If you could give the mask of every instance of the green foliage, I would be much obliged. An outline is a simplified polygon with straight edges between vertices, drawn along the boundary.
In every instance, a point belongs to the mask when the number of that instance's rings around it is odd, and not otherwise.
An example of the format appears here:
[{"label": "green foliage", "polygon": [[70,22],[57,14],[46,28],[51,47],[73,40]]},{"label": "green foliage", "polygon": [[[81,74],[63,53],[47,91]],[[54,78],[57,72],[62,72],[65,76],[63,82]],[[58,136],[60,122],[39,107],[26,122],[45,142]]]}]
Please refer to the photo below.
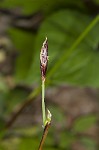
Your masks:
[{"label": "green foliage", "polygon": [[18,0],[3,0],[0,4],[1,7],[8,8],[15,8],[19,7],[22,11],[24,14],[32,14],[30,13],[35,12],[41,10],[47,14],[47,13],[51,13],[53,11],[60,8],[61,5],[61,7],[66,6],[64,7],[69,6],[70,6],[71,2],[73,7],[73,4],[75,7],[75,5],[81,8],[83,8],[84,7],[82,1],[77,0],[71,1],[73,0],[65,0],[67,1],[61,0],[53,0],[55,1],[51,0],[50,1],[48,0],[42,0],[42,3],[41,0],[20,0],[22,1]]},{"label": "green foliage", "polygon": [[[24,82],[28,84],[31,84],[39,82],[39,79],[40,73],[39,69],[35,69],[35,68],[39,68],[39,51],[40,49],[45,36],[47,36],[49,41],[49,55],[51,59],[51,61],[49,61],[49,72],[54,72],[52,73],[51,74],[51,83],[55,84],[66,83],[73,85],[90,86],[94,87],[98,87],[99,85],[99,72],[97,72],[98,58],[98,47],[99,35],[97,31],[99,30],[99,17],[97,17],[97,21],[96,22],[93,26],[88,32],[80,42],[81,35],[87,27],[89,25],[92,19],[90,16],[79,13],[76,11],[66,10],[62,10],[57,12],[56,12],[43,21],[43,22],[39,30],[36,40],[34,35],[30,33],[19,31],[21,30],[10,29],[9,33],[17,49],[19,49],[19,56],[17,60],[16,67],[16,71],[15,78],[16,76],[16,81],[21,82],[19,81]],[[15,6],[23,4],[23,0],[22,2],[17,1],[17,3],[15,3],[11,0],[10,5]],[[78,39],[78,41],[77,46],[71,47],[77,42],[76,39]],[[33,6],[37,4],[38,7],[38,0],[37,3],[33,5]],[[57,66],[58,66],[57,69],[53,69]],[[5,3],[6,5],[6,0]],[[43,6],[43,1],[42,4]],[[54,8],[54,3],[53,6]]]},{"label": "green foliage", "polygon": [[25,91],[27,90],[22,89],[18,88],[20,89],[16,88],[10,91],[6,94],[6,105],[8,105],[4,107],[7,107],[7,111],[6,109],[5,114],[11,113],[11,111],[13,111],[14,106],[15,106],[23,102],[24,102],[24,101],[28,95],[30,93]]},{"label": "green foliage", "polygon": [[[51,75],[51,82],[54,83],[66,83],[74,85],[91,86],[98,87],[99,85],[99,73],[96,68],[98,64],[99,59],[98,58],[98,47],[99,35],[97,31],[99,30],[99,25],[98,20],[99,18],[97,17],[96,25],[91,29],[89,31],[88,36],[87,34],[85,35],[83,40],[79,41],[80,37],[79,35],[85,30],[87,26],[88,26],[91,19],[89,17],[74,11],[64,10],[65,11],[60,11],[56,13],[51,16],[44,22],[43,23],[39,31],[35,46],[35,51],[36,51],[35,55],[35,59],[32,64],[30,72],[29,79],[35,80],[39,75],[39,70],[34,71],[35,67],[38,68],[39,66],[39,59],[36,58],[39,54],[39,50],[41,46],[41,44],[43,40],[42,40],[47,34],[49,41],[49,60],[51,57],[51,61],[49,61],[49,72],[51,72],[56,64],[57,67],[59,62],[59,66]],[[75,39],[79,36],[77,46],[71,50],[72,44],[76,45],[75,44]],[[64,60],[64,54],[66,58]],[[63,59],[63,61],[59,61]]]},{"label": "green foliage", "polygon": [[[18,55],[15,67],[15,71],[13,76],[16,85],[20,84],[28,86],[31,85],[36,85],[40,83],[39,57],[39,52],[41,48],[43,42],[46,36],[48,37],[49,45],[49,63],[48,68],[47,81],[52,85],[65,84],[82,86],[99,87],[99,71],[98,67],[99,61],[99,16],[97,16],[95,20],[86,7],[83,1],[75,0],[74,1],[70,0],[49,0],[51,1],[45,0],[4,0],[0,3],[0,7],[5,8],[12,9],[19,8],[20,10],[19,14],[22,13],[22,15],[30,15],[35,12],[42,11],[44,16],[44,18],[36,34],[14,28],[8,29],[8,33],[12,40],[13,44],[18,52]],[[80,139],[76,138],[76,133],[85,131],[94,124],[95,124],[98,118],[94,115],[90,115],[81,117],[75,121],[74,125],[71,131],[64,130],[60,132],[55,131],[53,125],[48,137],[46,141],[44,149],[48,150],[63,149],[71,149],[72,143],[78,140],[88,149],[95,150],[96,146],[96,142],[95,142],[89,138],[84,137]],[[41,135],[40,134],[42,133],[34,128],[35,132],[27,128],[23,130],[15,131],[12,137],[8,136],[10,134],[5,131],[0,132],[0,137],[7,136],[9,137],[4,139],[0,142],[0,150],[28,150],[37,149],[38,147]],[[24,102],[29,93],[22,89],[18,88],[11,89],[7,84],[3,78],[0,78],[0,128],[1,130],[4,126],[6,116],[14,109],[17,104]],[[50,109],[53,115],[53,118],[56,124],[64,126],[65,121],[66,117],[60,109],[52,105]],[[92,1],[96,4],[99,4],[98,0]],[[58,137],[54,140],[54,136]],[[55,142],[57,147],[55,149]],[[55,141],[58,138],[58,141],[59,142]],[[18,133],[19,137],[16,136]],[[31,98],[34,94],[33,92]]]},{"label": "green foliage", "polygon": [[[66,147],[67,150],[70,149],[71,145],[76,139],[76,137],[71,133],[67,131],[65,131],[61,133],[60,140],[60,145],[59,143],[60,147],[60,148],[65,149]],[[64,141],[64,139],[65,139],[65,140]]]},{"label": "green foliage", "polygon": [[73,127],[73,130],[76,132],[81,132],[85,131],[95,124],[95,123],[97,120],[97,116],[93,115],[87,115],[89,116],[85,116],[81,117],[75,121],[75,123]]},{"label": "green foliage", "polygon": [[[5,79],[6,78],[0,77],[0,92],[3,93],[7,93],[9,90],[9,88],[5,80]],[[1,93],[1,95],[2,95],[2,94]]]},{"label": "green foliage", "polygon": [[34,150],[38,149],[39,142],[37,137],[37,140],[35,137],[35,141],[33,138],[24,138],[23,141],[22,139],[19,147],[19,150],[27,150],[27,149],[31,150],[36,149]]},{"label": "green foliage", "polygon": [[15,73],[15,77],[17,81],[18,83],[18,81],[22,82],[26,80],[25,79],[28,73],[31,63],[32,60],[33,62],[33,48],[35,40],[35,38],[33,34],[26,32],[21,31],[16,29],[12,29],[7,32],[10,34],[10,35],[13,41],[13,43],[17,49],[18,51],[19,49],[18,54],[18,58],[16,64]]},{"label": "green foliage", "polygon": [[94,0],[95,3],[99,5],[99,0]]},{"label": "green foliage", "polygon": [[81,139],[82,144],[84,144],[87,149],[88,150],[96,150],[97,149],[96,146],[96,142],[93,140],[85,137]]},{"label": "green foliage", "polygon": [[[61,121],[64,125],[64,121],[66,120],[66,116],[64,115],[62,111],[59,107],[53,106],[51,105],[48,109],[50,110],[53,115],[53,117],[52,118],[56,121],[54,122],[61,123]],[[65,120],[63,119],[65,118]]]}]

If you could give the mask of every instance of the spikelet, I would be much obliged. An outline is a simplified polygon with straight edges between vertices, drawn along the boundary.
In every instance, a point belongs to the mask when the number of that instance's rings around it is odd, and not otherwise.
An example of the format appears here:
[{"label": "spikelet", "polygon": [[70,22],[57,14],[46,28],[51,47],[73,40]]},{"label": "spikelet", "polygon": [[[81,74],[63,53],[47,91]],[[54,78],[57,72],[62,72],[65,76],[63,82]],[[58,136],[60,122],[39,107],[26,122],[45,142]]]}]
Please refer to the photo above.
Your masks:
[{"label": "spikelet", "polygon": [[45,81],[47,68],[48,62],[48,43],[47,36],[46,38],[41,49],[40,56],[40,62],[41,76],[43,81]]}]

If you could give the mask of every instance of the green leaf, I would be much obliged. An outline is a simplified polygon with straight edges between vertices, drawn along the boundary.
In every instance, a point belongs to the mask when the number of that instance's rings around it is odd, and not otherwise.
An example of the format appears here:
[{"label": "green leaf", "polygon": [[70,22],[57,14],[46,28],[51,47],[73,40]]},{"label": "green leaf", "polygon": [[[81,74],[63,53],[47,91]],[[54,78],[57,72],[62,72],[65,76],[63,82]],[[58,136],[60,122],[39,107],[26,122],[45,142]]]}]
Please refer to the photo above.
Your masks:
[{"label": "green leaf", "polygon": [[19,81],[24,82],[26,82],[26,80],[25,80],[28,74],[29,68],[30,70],[31,62],[33,59],[34,52],[33,50],[33,46],[35,42],[35,39],[33,34],[32,33],[24,32],[20,30],[16,29],[11,29],[7,32],[9,32],[10,36],[12,39],[14,45],[17,49],[18,51],[18,55],[15,70],[16,68],[15,73],[16,81],[19,82]]},{"label": "green leaf", "polygon": [[90,116],[85,116],[81,117],[75,121],[73,128],[74,131],[76,132],[80,132],[85,131],[89,128],[96,123],[97,119],[98,118],[94,115],[88,115]]},{"label": "green leaf", "polygon": [[[31,81],[34,77],[37,81],[39,81],[38,77],[40,76],[40,72],[38,69],[34,71],[35,68],[39,68],[39,57],[38,59],[40,49],[44,40],[45,36],[49,37],[48,38],[49,44],[49,60],[48,73],[48,77],[52,70],[56,70],[51,75],[51,83],[57,84],[60,83],[67,83],[72,85],[76,85],[89,86],[99,87],[99,68],[98,70],[99,58],[98,60],[99,55],[98,48],[99,36],[98,32],[99,28],[98,16],[97,19],[88,27],[86,26],[88,26],[92,19],[88,16],[75,11],[63,10],[58,12],[57,12],[51,16],[47,19],[43,23],[38,33],[38,35],[35,46],[35,50],[37,50],[35,55],[35,59],[32,64],[28,79],[29,78]],[[87,28],[87,31],[83,33],[83,31]],[[59,66],[58,69],[54,67]],[[79,39],[76,41],[77,37]],[[95,23],[98,22],[97,24]],[[88,36],[87,34],[88,31]]]}]

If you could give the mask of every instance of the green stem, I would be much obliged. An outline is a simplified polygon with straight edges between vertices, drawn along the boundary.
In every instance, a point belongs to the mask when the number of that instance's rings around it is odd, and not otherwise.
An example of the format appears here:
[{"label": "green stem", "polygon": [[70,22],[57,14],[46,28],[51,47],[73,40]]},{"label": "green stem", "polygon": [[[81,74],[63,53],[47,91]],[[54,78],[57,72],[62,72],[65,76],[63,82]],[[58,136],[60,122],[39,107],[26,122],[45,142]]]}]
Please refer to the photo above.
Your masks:
[{"label": "green stem", "polygon": [[43,122],[43,126],[45,126],[46,119],[45,110],[45,104],[44,100],[45,96],[45,82],[46,81],[42,80],[42,112]]}]

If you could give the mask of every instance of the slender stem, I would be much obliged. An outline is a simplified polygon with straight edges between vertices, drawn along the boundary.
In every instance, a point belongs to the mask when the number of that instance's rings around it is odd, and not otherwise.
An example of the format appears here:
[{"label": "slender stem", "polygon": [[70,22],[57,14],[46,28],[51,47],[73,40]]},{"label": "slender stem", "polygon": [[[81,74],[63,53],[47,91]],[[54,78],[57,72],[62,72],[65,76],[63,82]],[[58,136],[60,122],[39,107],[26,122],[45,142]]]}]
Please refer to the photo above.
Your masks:
[{"label": "slender stem", "polygon": [[45,82],[46,81],[42,80],[42,112],[43,122],[43,126],[45,126],[46,117],[45,112],[45,100],[44,102],[45,94]]},{"label": "slender stem", "polygon": [[50,123],[47,123],[44,128],[44,129],[41,141],[39,147],[39,149],[37,150],[42,150],[43,146],[47,136],[50,125]]}]

